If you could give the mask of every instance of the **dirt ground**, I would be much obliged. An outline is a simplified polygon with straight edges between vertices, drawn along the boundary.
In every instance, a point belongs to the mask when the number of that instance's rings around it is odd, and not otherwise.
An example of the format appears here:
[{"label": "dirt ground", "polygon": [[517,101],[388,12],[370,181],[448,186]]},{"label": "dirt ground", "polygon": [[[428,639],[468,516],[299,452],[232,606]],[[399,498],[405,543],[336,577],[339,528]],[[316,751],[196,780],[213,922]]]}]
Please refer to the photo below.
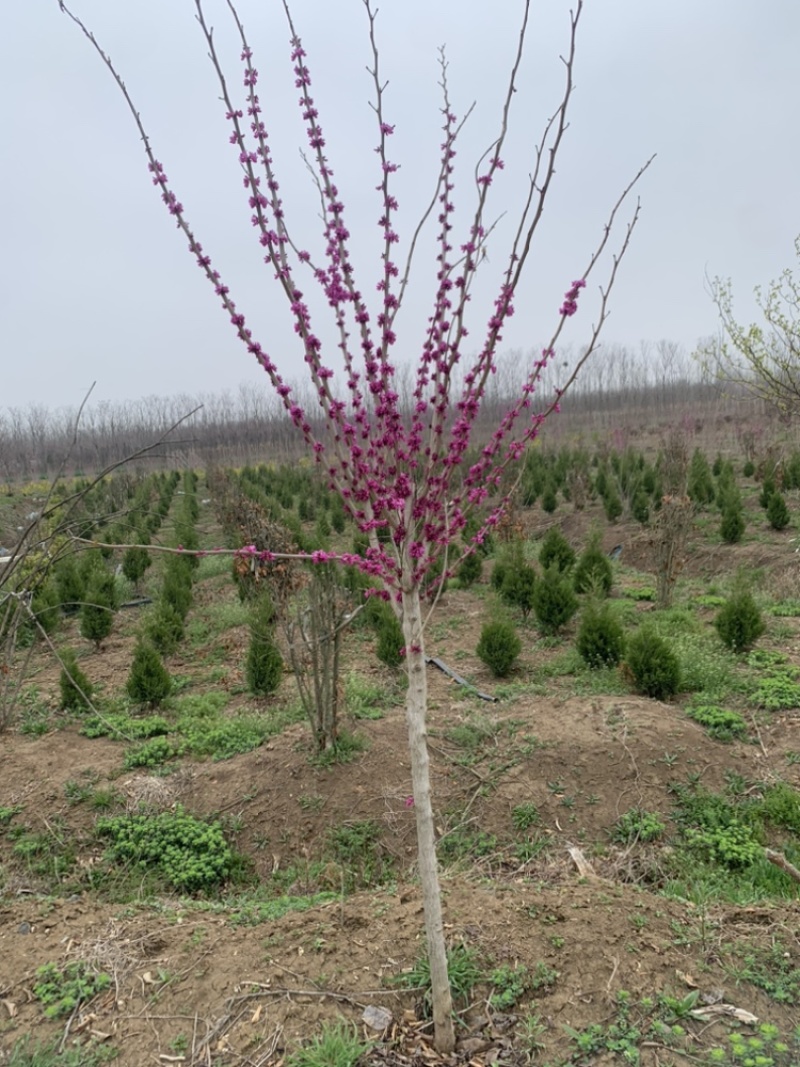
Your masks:
[{"label": "dirt ground", "polygon": [[[15,867],[0,894],[0,1064],[20,1035],[60,1039],[66,1048],[90,1038],[117,1048],[120,1067],[169,1064],[276,1064],[332,1018],[345,1017],[376,1043],[365,1062],[422,1065],[437,1062],[418,990],[402,990],[389,981],[411,970],[425,948],[421,902],[414,876],[415,831],[403,707],[393,700],[380,718],[355,724],[367,747],[347,766],[315,767],[308,760],[308,729],[300,722],[251,752],[218,763],[184,759],[168,778],[123,771],[120,743],[83,737],[70,719],[41,736],[4,734],[0,751],[0,809],[20,807],[32,830],[68,835],[77,844],[79,869],[91,870],[102,856],[92,830],[97,813],[67,799],[68,783],[87,781],[114,789],[131,807],[144,796],[163,809],[182,803],[192,813],[222,818],[238,849],[249,857],[256,882],[293,868],[286,895],[327,894],[318,905],[265,920],[239,902],[172,899],[111,903],[84,892],[58,897]],[[780,944],[795,967],[800,967],[800,900],[760,906],[706,906],[664,896],[658,851],[609,845],[609,831],[622,813],[634,807],[669,813],[671,783],[692,776],[710,789],[723,789],[728,772],[759,782],[777,776],[800,789],[800,765],[786,754],[800,751],[799,713],[772,716],[754,744],[714,742],[680,707],[628,695],[575,697],[569,676],[543,695],[509,686],[498,703],[481,702],[431,667],[429,735],[440,845],[476,833],[491,841],[484,856],[446,866],[442,876],[448,941],[473,948],[486,974],[504,962],[544,969],[551,979],[505,1014],[490,1007],[487,988],[480,986],[460,1016],[458,1064],[563,1063],[573,1052],[566,1032],[613,1020],[621,990],[639,999],[699,991],[698,1004],[729,1003],[789,1032],[798,1022],[798,1008],[769,997],[731,966],[751,946]],[[431,623],[429,648],[491,695],[498,684],[473,655],[485,608],[474,592],[447,592]],[[112,986],[68,1019],[46,1020],[32,992],[37,967],[81,959],[112,976]],[[345,892],[342,864],[312,865],[325,851],[331,828],[368,820],[381,826],[373,858],[392,872],[382,885]],[[92,659],[92,679],[117,686],[130,660],[133,622]],[[694,1054],[644,1046],[640,1062],[647,1067],[697,1063],[726,1022],[708,1017]],[[522,861],[513,846],[512,811],[530,803],[539,811],[536,855]],[[645,535],[622,525],[606,532],[607,548],[624,543],[623,562],[648,581]],[[787,571],[791,551],[752,545],[750,565],[769,567],[775,582]],[[731,570],[724,550],[703,555],[700,546],[687,565],[707,578]],[[225,634],[227,685],[239,681],[243,631]],[[540,1049],[534,1054],[518,1042],[520,1021],[534,1012],[541,1019]],[[386,671],[357,642],[350,651],[361,674],[386,684]],[[35,664],[35,682],[45,696],[53,692],[58,671],[43,659]],[[583,538],[591,519],[570,513],[562,523],[570,541]],[[373,1030],[362,1019],[368,1006],[387,1008],[391,1022]],[[800,663],[798,619],[780,647]],[[628,1062],[609,1051],[576,1062],[601,1065]],[[465,753],[464,726],[480,741]],[[178,656],[170,667],[176,674],[189,665]],[[9,844],[1,840],[0,859],[8,858]],[[524,650],[522,672],[535,653]]]}]

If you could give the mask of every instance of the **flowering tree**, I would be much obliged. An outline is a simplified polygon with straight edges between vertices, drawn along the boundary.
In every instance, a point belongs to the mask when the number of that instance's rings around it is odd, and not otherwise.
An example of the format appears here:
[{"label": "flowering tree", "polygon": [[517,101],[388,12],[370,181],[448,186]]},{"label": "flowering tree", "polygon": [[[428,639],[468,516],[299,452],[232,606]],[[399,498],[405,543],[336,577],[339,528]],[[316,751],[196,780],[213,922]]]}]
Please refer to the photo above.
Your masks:
[{"label": "flowering tree", "polygon": [[[404,263],[400,259],[393,180],[397,167],[388,150],[394,128],[385,116],[372,0],[363,0],[369,28],[377,137],[380,248],[377,311],[355,280],[344,206],[328,156],[305,53],[286,0],[282,0],[289,28],[294,81],[310,150],[308,158],[321,205],[323,243],[318,257],[297,245],[285,215],[258,88],[258,74],[242,23],[231,0],[227,3],[241,40],[243,101],[229,88],[201,0],[195,0],[197,17],[221,91],[256,236],[277,285],[282,288],[328,433],[316,436],[308,413],[297,401],[268,352],[255,337],[189,223],[119,73],[86,26],[61,1],[61,6],[94,45],[122,91],[141,135],[152,180],[246,349],[262,366],[288,413],[360,530],[369,535],[370,547],[364,556],[316,552],[310,557],[321,564],[335,558],[375,577],[373,593],[391,601],[403,625],[408,683],[406,709],[418,843],[418,868],[423,895],[437,1050],[452,1051],[454,1036],[437,867],[426,733],[425,577],[456,542],[471,512],[488,504],[477,542],[503,513],[499,487],[508,466],[519,459],[595,347],[606,315],[609,294],[639,214],[636,204],[600,289],[600,307],[581,359],[562,389],[535,411],[531,400],[566,320],[577,312],[579,298],[607,245],[619,210],[644,167],[615,203],[596,248],[565,295],[550,342],[529,369],[523,388],[473,463],[465,463],[472,434],[515,296],[543,210],[566,129],[582,0],[571,15],[563,97],[535,149],[532,173],[491,311],[474,355],[466,356],[471,289],[493,225],[487,216],[493,180],[503,164],[512,101],[528,24],[530,0],[524,0],[522,27],[505,94],[498,135],[477,164],[473,186],[474,210],[465,233],[458,240],[453,233],[456,143],[462,127],[449,99],[446,64],[441,58],[443,136],[435,197],[414,231]],[[435,211],[438,221],[435,289],[419,353],[410,411],[402,405],[395,379],[396,317],[406,294],[418,236]],[[338,396],[299,281],[302,273],[322,289],[334,320],[346,389]]]},{"label": "flowering tree", "polygon": [[[760,286],[755,289],[756,302],[763,319],[763,324],[752,323],[748,326],[740,323],[734,315],[732,286],[730,281],[716,277],[708,285],[719,315],[721,333],[700,346],[697,355],[704,366],[743,395],[760,399],[773,406],[783,415],[795,415],[800,409],[800,276],[787,267],[779,277],[770,282],[765,293]],[[796,259],[800,265],[800,235],[794,241]]]}]

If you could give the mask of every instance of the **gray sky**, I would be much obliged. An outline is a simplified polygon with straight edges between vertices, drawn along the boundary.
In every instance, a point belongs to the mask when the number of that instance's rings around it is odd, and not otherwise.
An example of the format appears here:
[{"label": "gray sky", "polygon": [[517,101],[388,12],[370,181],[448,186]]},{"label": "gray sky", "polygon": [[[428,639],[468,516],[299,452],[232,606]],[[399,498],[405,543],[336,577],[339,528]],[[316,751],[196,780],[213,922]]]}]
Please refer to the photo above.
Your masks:
[{"label": "gray sky", "polygon": [[[673,339],[689,346],[716,329],[715,311],[704,289],[704,274],[732,276],[740,317],[753,315],[752,289],[792,264],[794,236],[800,231],[797,46],[800,41],[800,4],[795,0],[588,0],[580,35],[571,123],[551,198],[503,347],[530,349],[552,333],[563,291],[579,276],[617,194],[650,154],[659,156],[641,184],[642,217],[612,300],[605,343]],[[0,118],[5,156],[0,175],[0,366],[0,406],[74,405],[97,378],[96,400],[228,389],[265,377],[239,342],[152,186],[134,125],[115,86],[92,49],[52,0],[5,0],[0,45]],[[191,0],[73,0],[73,8],[95,31],[125,79],[189,219],[259,339],[288,377],[301,377],[303,365],[287,314],[251,228],[240,175]],[[396,183],[401,237],[407,240],[433,189],[440,142],[437,45],[447,43],[452,103],[459,114],[478,101],[459,150],[456,202],[466,209],[473,202],[472,167],[497,130],[501,99],[518,32],[522,0],[383,0],[378,22],[387,121],[397,124],[390,154],[402,167]],[[347,211],[362,290],[373,295],[380,255],[376,158],[366,21],[360,0],[294,0],[295,21],[305,45],[328,152]],[[567,42],[569,0],[533,0],[532,23],[502,181],[495,184],[494,213],[509,212],[492,238],[473,305],[472,338],[479,342],[539,131],[559,100],[562,52]],[[262,79],[260,88],[289,219],[301,244],[320,250],[316,196],[297,154],[304,137],[288,55],[288,34],[279,0],[239,0]],[[402,358],[415,359],[429,305],[434,264],[428,254],[417,261],[416,280],[398,324]],[[205,8],[231,64],[229,82],[237,91],[242,82],[226,4],[208,0]],[[596,287],[592,284],[564,339],[580,345],[596,312]]]}]

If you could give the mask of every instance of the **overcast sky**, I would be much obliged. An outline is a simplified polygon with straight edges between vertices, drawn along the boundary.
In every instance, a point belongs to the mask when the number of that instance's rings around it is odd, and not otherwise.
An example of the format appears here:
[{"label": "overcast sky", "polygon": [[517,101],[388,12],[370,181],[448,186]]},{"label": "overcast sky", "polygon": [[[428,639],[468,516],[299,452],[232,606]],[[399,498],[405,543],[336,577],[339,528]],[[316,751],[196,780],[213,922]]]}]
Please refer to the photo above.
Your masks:
[{"label": "overcast sky", "polygon": [[[690,347],[717,327],[704,276],[731,276],[741,317],[753,316],[752,288],[793,264],[793,239],[800,230],[797,45],[800,40],[800,2],[790,0],[587,0],[579,39],[571,122],[553,189],[503,346],[529,351],[552,333],[563,291],[582,271],[617,194],[652,152],[659,156],[641,182],[642,218],[619,277],[604,337],[607,344],[670,338]],[[135,127],[116,86],[86,40],[51,0],[4,0],[0,52],[3,165],[0,169],[0,406],[75,405],[95,379],[97,400],[228,389],[264,378],[241,345],[151,185]],[[285,307],[261,258],[215,83],[190,0],[71,0],[118,66],[193,226],[262,344],[289,378],[301,377],[303,364]],[[494,135],[520,22],[523,0],[382,0],[378,24],[387,121],[397,125],[390,152],[397,163],[398,229],[406,243],[433,189],[440,136],[437,46],[447,44],[452,104],[459,115],[476,102],[459,151],[455,201],[465,211],[473,202],[472,167]],[[378,179],[366,20],[360,0],[293,0],[295,20],[306,47],[314,92],[352,234],[359,287],[373,295],[380,261]],[[532,0],[532,20],[502,180],[495,184],[494,214],[508,212],[491,239],[472,309],[475,344],[488,315],[535,145],[546,118],[558,104],[568,32],[569,0]],[[289,219],[301,245],[320,250],[316,194],[298,157],[304,138],[288,53],[288,33],[279,0],[238,0],[262,77],[260,88]],[[419,258],[407,308],[398,320],[399,354],[414,361],[429,308],[434,264],[428,255]],[[236,90],[242,84],[227,5],[221,0],[205,0]],[[587,335],[598,309],[594,282],[564,338],[578,346]]]}]

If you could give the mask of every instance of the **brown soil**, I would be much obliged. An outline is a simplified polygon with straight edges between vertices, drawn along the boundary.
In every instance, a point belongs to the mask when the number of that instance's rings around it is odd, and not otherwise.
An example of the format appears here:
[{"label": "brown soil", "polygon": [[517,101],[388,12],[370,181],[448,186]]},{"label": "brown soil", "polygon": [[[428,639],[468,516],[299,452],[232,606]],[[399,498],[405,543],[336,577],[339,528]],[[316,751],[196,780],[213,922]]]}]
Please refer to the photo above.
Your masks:
[{"label": "brown soil", "polygon": [[[355,723],[368,746],[351,764],[322,769],[309,764],[307,727],[295,724],[257,750],[223,762],[185,761],[166,779],[121,770],[121,744],[86,739],[67,718],[41,738],[7,733],[0,751],[0,808],[22,807],[20,817],[34,832],[67,835],[76,843],[79,869],[96,867],[102,853],[92,833],[96,812],[65,797],[67,783],[89,781],[118,790],[121,808],[142,802],[221,817],[260,881],[293,868],[289,894],[329,891],[331,900],[305,911],[250,925],[242,924],[242,908],[181,900],[116,904],[100,901],[90,892],[58,897],[13,861],[8,837],[0,834],[0,859],[7,873],[0,900],[0,1060],[22,1034],[81,1042],[92,1036],[119,1049],[119,1065],[274,1063],[339,1015],[359,1025],[366,1005],[389,1008],[393,1021],[371,1061],[421,1065],[436,1062],[417,992],[400,992],[386,981],[412,968],[424,949],[421,903],[414,877],[414,820],[403,708],[393,703],[380,719]],[[701,907],[660,895],[661,863],[657,849],[609,846],[609,829],[632,806],[668,814],[671,783],[695,775],[708,788],[721,789],[730,770],[754,782],[778,776],[800,788],[800,767],[785,754],[800,751],[800,719],[789,713],[761,725],[757,744],[720,744],[687,718],[680,707],[630,696],[579,698],[556,679],[544,697],[513,690],[498,704],[482,703],[430,667],[430,750],[441,843],[477,832],[493,840],[484,857],[446,868],[443,881],[448,938],[477,951],[484,975],[504,962],[553,968],[553,984],[516,1005],[513,1016],[491,1010],[482,986],[462,1019],[460,1051],[452,1062],[518,1064],[528,1062],[518,1039],[519,1017],[537,1011],[544,1027],[538,1063],[561,1062],[572,1050],[564,1029],[610,1022],[621,989],[634,997],[682,996],[696,987],[707,1000],[725,1000],[791,1032],[798,1009],[780,1004],[730,970],[747,946],[779,941],[800,966],[800,901],[756,907]],[[477,592],[447,592],[430,624],[429,649],[490,694],[498,685],[473,654],[487,605]],[[114,977],[112,987],[67,1020],[47,1021],[32,991],[38,966],[81,959]],[[393,875],[383,886],[341,893],[348,872],[334,860],[314,867],[313,861],[329,854],[330,828],[372,819],[382,828],[374,859]],[[135,620],[127,619],[101,653],[89,653],[92,680],[119,688],[130,660]],[[511,811],[527,802],[537,806],[547,847],[527,863],[517,858]],[[624,544],[623,563],[648,581],[643,535],[622,524],[606,533],[607,548]],[[238,685],[245,633],[238,628],[224,633],[226,686]],[[364,676],[387,682],[364,638],[352,638],[347,661]],[[35,663],[35,683],[46,701],[54,693],[59,669],[42,657]],[[654,1047],[641,1050],[644,1067],[703,1062]],[[584,536],[592,518],[570,514],[562,525],[576,543]],[[768,546],[759,564],[782,574],[792,561]],[[528,648],[517,676],[521,680],[543,653]],[[720,550],[709,573],[729,572],[734,561]],[[187,650],[169,665],[177,675],[193,667]],[[233,593],[210,583],[198,604]],[[477,748],[464,743],[465,724],[482,733]],[[725,1024],[716,1021],[703,1038],[724,1040]],[[599,1065],[623,1062],[609,1053],[585,1062]],[[740,551],[735,561],[757,564]]]}]

